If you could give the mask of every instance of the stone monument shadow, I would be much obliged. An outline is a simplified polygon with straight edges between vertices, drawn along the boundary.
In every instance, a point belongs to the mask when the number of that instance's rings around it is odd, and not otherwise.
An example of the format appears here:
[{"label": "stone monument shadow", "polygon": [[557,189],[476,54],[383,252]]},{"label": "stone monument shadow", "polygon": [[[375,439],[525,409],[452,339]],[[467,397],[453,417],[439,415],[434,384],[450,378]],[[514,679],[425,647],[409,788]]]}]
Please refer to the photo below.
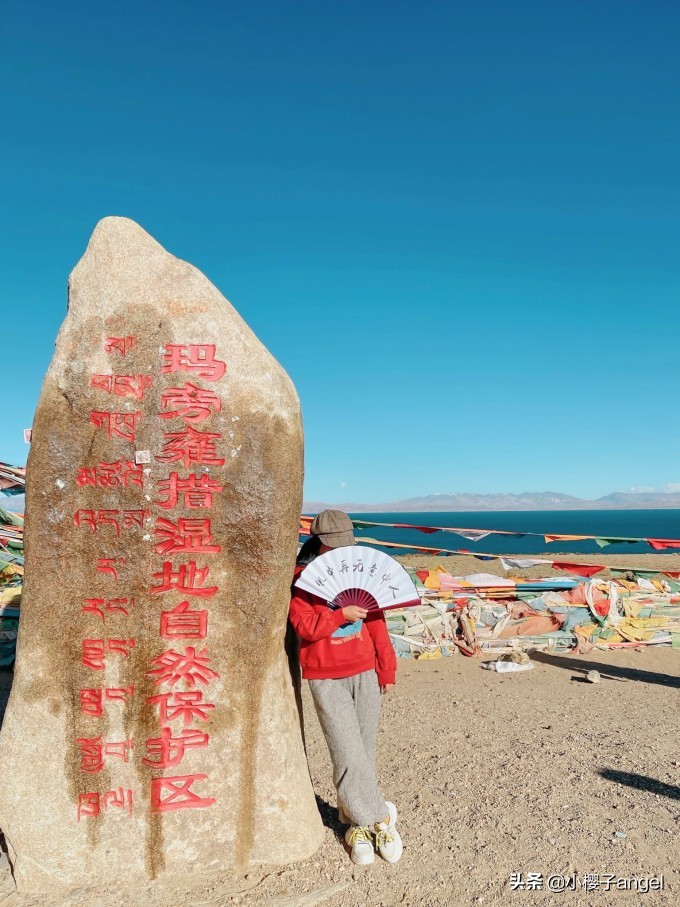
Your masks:
[{"label": "stone monument shadow", "polygon": [[333,806],[317,794],[315,796],[317,807],[321,816],[323,825],[334,833],[337,838],[344,839],[344,833],[347,826],[342,824],[339,820],[337,808]]}]

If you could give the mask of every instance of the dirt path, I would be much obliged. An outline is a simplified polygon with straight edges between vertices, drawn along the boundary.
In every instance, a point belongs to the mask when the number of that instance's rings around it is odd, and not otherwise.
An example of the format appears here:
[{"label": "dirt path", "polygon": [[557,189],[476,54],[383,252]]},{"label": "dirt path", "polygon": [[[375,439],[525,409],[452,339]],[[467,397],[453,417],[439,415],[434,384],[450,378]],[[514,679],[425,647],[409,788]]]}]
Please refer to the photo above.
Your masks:
[{"label": "dirt path", "polygon": [[[398,688],[385,699],[379,742],[380,774],[385,794],[397,802],[405,850],[401,864],[391,867],[378,859],[372,867],[353,868],[339,839],[328,755],[305,684],[304,698],[309,760],[313,780],[327,828],[323,846],[311,863],[237,877],[183,878],[170,888],[153,884],[142,889],[80,890],[52,904],[93,907],[216,907],[223,905],[299,907],[315,904],[336,907],[411,905],[552,905],[628,905],[641,898],[645,905],[680,904],[680,712],[678,708],[680,651],[662,649],[594,654],[585,658],[537,654],[535,670],[513,677],[482,671],[479,660],[458,656],[431,661],[399,660]],[[618,877],[664,875],[665,891],[636,892],[510,890],[509,881],[512,872],[542,873],[544,887],[550,874],[608,873]],[[49,907],[45,899],[11,894],[11,878],[6,870],[0,886],[0,907]],[[582,681],[583,672],[595,668],[603,677],[597,686]]]}]

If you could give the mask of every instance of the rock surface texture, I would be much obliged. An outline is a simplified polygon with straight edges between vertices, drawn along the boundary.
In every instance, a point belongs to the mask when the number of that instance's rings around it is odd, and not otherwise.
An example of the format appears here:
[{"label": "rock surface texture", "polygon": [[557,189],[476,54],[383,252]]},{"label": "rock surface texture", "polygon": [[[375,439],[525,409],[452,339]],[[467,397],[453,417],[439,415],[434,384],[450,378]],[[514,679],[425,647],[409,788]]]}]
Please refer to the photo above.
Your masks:
[{"label": "rock surface texture", "polygon": [[322,840],[323,830],[309,779],[296,702],[283,644],[302,493],[302,432],[298,400],[292,382],[227,301],[196,268],[170,255],[132,220],[114,217],[101,220],[69,282],[69,307],[36,411],[28,468],[25,582],[15,680],[0,740],[0,825],[7,839],[19,890],[33,891],[286,862],[311,856]]}]

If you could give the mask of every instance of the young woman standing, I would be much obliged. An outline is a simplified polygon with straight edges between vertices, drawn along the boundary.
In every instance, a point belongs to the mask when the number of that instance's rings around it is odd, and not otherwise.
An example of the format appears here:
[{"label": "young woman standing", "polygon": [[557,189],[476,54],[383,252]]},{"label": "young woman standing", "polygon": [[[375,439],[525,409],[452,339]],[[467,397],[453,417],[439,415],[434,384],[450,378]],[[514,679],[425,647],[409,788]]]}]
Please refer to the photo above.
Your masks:
[{"label": "young woman standing", "polygon": [[[302,676],[308,680],[315,707],[331,756],[340,820],[350,824],[344,839],[351,848],[351,859],[358,864],[373,863],[376,848],[385,861],[396,863],[402,855],[403,845],[396,828],[397,810],[393,803],[386,801],[379,788],[376,775],[376,740],[382,695],[394,685],[396,677],[396,659],[382,612],[370,612],[355,606],[332,610],[322,598],[293,586],[289,620],[301,640],[300,655]],[[355,544],[351,520],[343,511],[325,509],[311,523],[311,537],[299,551],[294,580],[316,556],[334,548]]]}]

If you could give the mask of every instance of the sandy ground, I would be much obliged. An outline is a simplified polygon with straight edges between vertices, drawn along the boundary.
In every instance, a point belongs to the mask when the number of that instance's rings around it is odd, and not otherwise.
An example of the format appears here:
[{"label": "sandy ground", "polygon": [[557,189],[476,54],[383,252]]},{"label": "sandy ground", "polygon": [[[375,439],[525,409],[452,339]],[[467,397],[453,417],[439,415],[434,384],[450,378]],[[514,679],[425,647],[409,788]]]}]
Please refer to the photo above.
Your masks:
[{"label": "sandy ground", "polygon": [[[410,905],[504,905],[518,904],[620,907],[638,901],[646,905],[680,904],[680,711],[678,707],[680,652],[666,648],[592,653],[587,657],[535,654],[535,670],[512,677],[481,670],[481,661],[458,655],[433,661],[399,660],[398,685],[384,700],[379,740],[379,773],[385,795],[397,803],[405,849],[402,861],[393,867],[378,859],[371,867],[353,867],[340,838],[329,758],[305,683],[303,695],[309,764],[326,830],[324,845],[310,862],[237,876],[185,877],[173,885],[152,883],[142,888],[73,891],[68,897],[51,900],[16,894],[8,867],[0,867],[0,907],[179,907],[266,906],[277,907],[340,907]],[[663,873],[664,891],[605,891],[605,878],[653,877]],[[542,873],[542,889],[510,890],[510,873]],[[575,873],[579,890],[553,894],[546,886]],[[599,890],[584,890],[583,873],[598,874]],[[603,680],[595,685],[583,681],[585,671],[597,669]]]}]

